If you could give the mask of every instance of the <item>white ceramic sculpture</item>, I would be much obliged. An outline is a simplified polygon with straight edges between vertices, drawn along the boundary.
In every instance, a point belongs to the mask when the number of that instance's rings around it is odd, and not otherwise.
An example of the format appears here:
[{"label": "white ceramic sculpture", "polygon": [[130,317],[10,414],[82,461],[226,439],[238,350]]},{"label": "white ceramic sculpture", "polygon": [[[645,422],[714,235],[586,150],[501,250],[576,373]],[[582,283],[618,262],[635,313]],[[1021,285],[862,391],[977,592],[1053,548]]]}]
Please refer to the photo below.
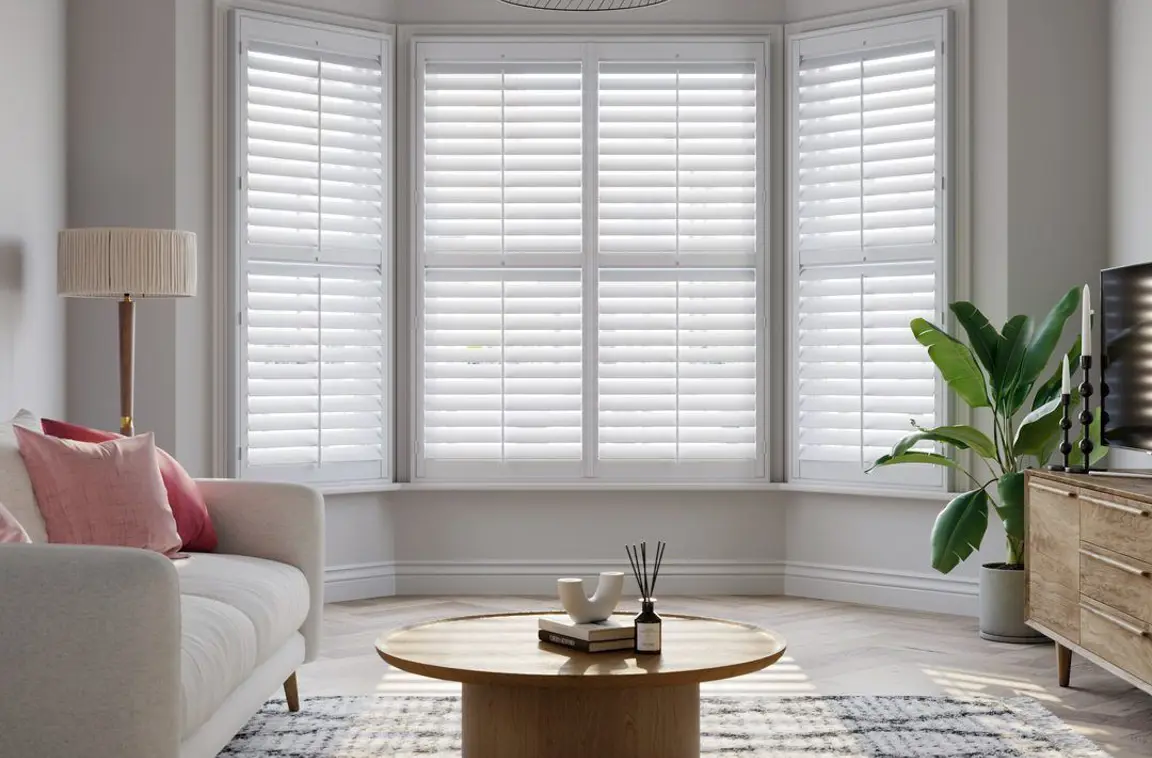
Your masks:
[{"label": "white ceramic sculpture", "polygon": [[593,623],[606,620],[615,609],[622,595],[625,574],[621,572],[601,572],[595,592],[590,599],[585,593],[583,580],[578,578],[562,578],[557,580],[559,598],[564,609],[576,624]]}]

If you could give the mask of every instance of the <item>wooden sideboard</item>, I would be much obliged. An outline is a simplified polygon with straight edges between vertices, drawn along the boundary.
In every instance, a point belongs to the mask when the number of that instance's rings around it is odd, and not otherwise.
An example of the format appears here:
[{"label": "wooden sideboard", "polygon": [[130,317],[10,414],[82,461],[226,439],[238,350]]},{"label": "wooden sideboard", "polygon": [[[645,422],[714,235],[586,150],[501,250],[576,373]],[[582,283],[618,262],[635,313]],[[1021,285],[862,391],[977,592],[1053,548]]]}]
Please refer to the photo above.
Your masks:
[{"label": "wooden sideboard", "polygon": [[1069,685],[1071,656],[1074,652],[1152,694],[1152,479],[1077,475],[1035,470],[1027,474],[1026,517],[1027,623],[1056,642],[1060,686]]}]

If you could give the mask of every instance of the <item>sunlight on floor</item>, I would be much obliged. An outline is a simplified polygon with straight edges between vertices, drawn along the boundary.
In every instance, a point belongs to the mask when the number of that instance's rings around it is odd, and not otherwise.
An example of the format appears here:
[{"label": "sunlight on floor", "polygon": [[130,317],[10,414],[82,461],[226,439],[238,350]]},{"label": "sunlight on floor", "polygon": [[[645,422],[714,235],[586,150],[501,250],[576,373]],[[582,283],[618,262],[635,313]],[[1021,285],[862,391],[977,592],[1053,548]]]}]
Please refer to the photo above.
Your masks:
[{"label": "sunlight on floor", "polygon": [[985,673],[940,667],[921,669],[924,673],[940,686],[945,694],[958,697],[987,696],[1003,697],[1017,695],[1025,695],[1046,703],[1061,703],[1061,697],[1050,692],[1042,686],[1032,682]]}]

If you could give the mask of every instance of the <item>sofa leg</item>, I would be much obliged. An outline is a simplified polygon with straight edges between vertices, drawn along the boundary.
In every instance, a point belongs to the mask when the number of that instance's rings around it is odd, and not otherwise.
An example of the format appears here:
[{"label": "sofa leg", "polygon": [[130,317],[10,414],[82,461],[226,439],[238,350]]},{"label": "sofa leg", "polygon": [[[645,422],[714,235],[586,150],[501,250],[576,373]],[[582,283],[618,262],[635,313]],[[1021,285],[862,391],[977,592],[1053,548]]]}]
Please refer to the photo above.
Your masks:
[{"label": "sofa leg", "polygon": [[285,680],[283,687],[288,708],[290,712],[298,712],[300,709],[298,689],[297,675],[294,671],[289,678]]}]

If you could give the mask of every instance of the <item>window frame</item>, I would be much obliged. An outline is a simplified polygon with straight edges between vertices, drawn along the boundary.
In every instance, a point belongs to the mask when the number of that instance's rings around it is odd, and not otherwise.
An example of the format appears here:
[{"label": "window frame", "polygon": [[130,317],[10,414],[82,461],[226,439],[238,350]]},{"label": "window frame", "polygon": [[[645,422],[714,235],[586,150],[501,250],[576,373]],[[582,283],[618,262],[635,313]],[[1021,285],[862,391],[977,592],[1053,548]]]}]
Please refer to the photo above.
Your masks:
[{"label": "window frame", "polygon": [[[754,34],[695,34],[656,26],[650,36],[620,35],[585,30],[517,35],[484,33],[460,34],[414,34],[409,37],[409,123],[405,151],[409,162],[408,247],[410,257],[408,305],[410,332],[408,389],[410,405],[408,462],[411,482],[446,483],[457,481],[511,485],[538,482],[625,483],[635,485],[673,480],[694,483],[731,475],[730,481],[762,482],[768,479],[772,445],[770,420],[774,414],[768,371],[774,286],[771,259],[776,208],[773,190],[776,186],[771,172],[778,115],[773,113],[773,77],[777,76],[778,57],[773,57],[783,26],[758,27]],[[755,255],[757,347],[757,451],[749,471],[723,470],[732,461],[702,462],[637,461],[637,473],[628,472],[624,461],[608,461],[599,467],[588,452],[595,450],[599,432],[594,413],[586,412],[598,395],[595,349],[598,330],[597,287],[598,219],[594,199],[597,186],[597,98],[584,96],[584,136],[585,186],[583,190],[585,244],[582,257],[584,359],[584,385],[583,458],[578,462],[579,474],[550,466],[522,466],[516,461],[490,462],[468,461],[455,476],[429,475],[423,457],[423,283],[425,267],[423,249],[423,145],[422,70],[429,51],[440,45],[463,58],[465,47],[494,48],[515,45],[550,53],[563,44],[580,52],[585,90],[597,81],[598,63],[603,59],[645,59],[637,47],[657,48],[673,52],[680,46],[722,48],[741,43],[756,47],[758,68],[756,97],[757,251]],[[605,47],[619,51],[631,48],[632,52],[617,58],[598,54]]]},{"label": "window frame", "polygon": [[[868,42],[907,41],[914,38],[899,31],[908,27],[931,28],[939,34],[938,78],[945,94],[939,99],[941,137],[937,138],[936,150],[941,174],[940,199],[936,219],[940,242],[934,255],[936,282],[934,317],[936,325],[948,328],[947,306],[956,290],[957,254],[957,123],[955,115],[957,108],[955,21],[951,8],[888,16],[856,23],[807,27],[797,32],[786,26],[786,54],[784,128],[786,135],[785,158],[785,299],[787,303],[787,340],[786,363],[790,370],[785,401],[785,415],[788,420],[786,448],[786,481],[802,485],[845,485],[858,484],[940,491],[951,489],[954,480],[949,470],[919,471],[905,468],[876,470],[866,475],[862,468],[858,475],[801,476],[799,450],[799,364],[798,321],[800,262],[796,208],[796,164],[799,141],[795,126],[798,118],[797,92],[801,43],[812,45],[839,36],[856,37]],[[938,426],[954,423],[953,405],[943,378],[935,372],[935,419]],[[905,250],[897,247],[874,249],[879,264],[909,260]],[[846,51],[844,45],[828,44],[828,55]],[[868,265],[868,260],[846,260],[826,263]]]},{"label": "window frame", "polygon": [[[396,283],[394,275],[396,236],[395,192],[396,178],[395,150],[397,135],[395,102],[396,80],[395,34],[391,25],[372,28],[324,22],[235,7],[229,11],[228,86],[226,125],[228,130],[227,173],[229,180],[227,239],[227,303],[229,307],[228,348],[229,381],[228,448],[224,454],[228,475],[239,479],[310,484],[323,488],[352,486],[368,490],[394,483],[395,369],[394,311],[396,306]],[[249,263],[243,236],[246,219],[246,57],[248,40],[253,37],[263,42],[306,48],[321,48],[337,55],[354,56],[346,42],[353,40],[365,50],[379,51],[382,73],[381,111],[384,128],[382,156],[385,176],[381,184],[382,243],[379,261],[365,258],[363,265],[379,267],[381,290],[384,294],[381,312],[383,371],[381,395],[382,420],[381,461],[378,475],[359,475],[355,464],[333,464],[327,467],[301,465],[249,468],[247,464],[246,400],[247,394],[245,315],[247,308],[246,276]],[[307,261],[305,256],[294,261],[288,255],[283,263],[294,271],[313,266],[339,267],[340,262]]]}]

